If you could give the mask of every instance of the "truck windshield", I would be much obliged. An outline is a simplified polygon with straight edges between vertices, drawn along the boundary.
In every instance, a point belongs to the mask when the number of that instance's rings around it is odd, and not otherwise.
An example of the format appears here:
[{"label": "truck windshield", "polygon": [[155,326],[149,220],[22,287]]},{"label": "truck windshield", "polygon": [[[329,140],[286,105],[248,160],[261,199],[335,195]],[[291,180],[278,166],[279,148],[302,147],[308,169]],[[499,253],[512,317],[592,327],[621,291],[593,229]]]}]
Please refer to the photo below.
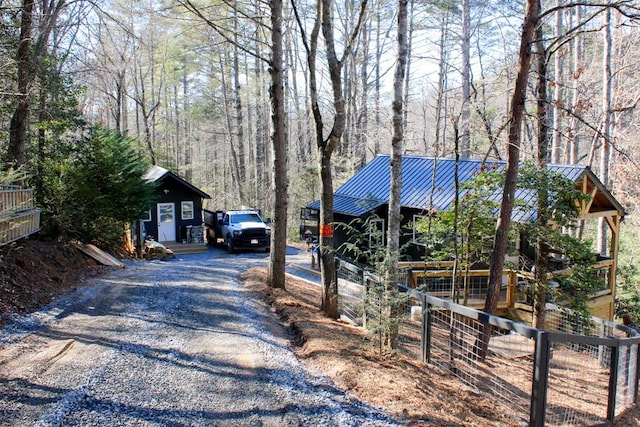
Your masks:
[{"label": "truck windshield", "polygon": [[231,216],[231,223],[250,222],[262,222],[261,218],[257,214],[253,213],[247,213],[245,214],[236,214]]}]

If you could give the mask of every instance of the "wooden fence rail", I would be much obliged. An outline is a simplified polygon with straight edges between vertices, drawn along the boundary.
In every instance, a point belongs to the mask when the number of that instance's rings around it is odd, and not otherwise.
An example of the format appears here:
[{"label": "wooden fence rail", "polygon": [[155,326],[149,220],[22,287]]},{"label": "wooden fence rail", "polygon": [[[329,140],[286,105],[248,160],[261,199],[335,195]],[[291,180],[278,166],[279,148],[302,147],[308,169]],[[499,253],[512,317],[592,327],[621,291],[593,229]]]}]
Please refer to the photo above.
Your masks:
[{"label": "wooden fence rail", "polygon": [[34,206],[33,189],[24,189],[13,187],[0,187],[0,246],[4,245],[28,236],[40,230],[40,210]]}]

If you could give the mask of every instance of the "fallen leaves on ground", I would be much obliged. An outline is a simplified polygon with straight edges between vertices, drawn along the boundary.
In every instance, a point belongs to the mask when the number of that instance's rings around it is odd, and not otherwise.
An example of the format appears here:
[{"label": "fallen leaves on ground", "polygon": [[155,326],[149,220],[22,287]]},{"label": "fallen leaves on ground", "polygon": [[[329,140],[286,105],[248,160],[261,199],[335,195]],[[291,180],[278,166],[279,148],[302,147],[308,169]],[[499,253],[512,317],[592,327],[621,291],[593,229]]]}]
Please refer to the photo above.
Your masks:
[{"label": "fallen leaves on ground", "polygon": [[466,388],[457,380],[438,371],[433,367],[404,354],[381,354],[363,329],[344,322],[326,318],[319,309],[321,298],[321,287],[289,276],[286,281],[286,290],[267,288],[267,270],[263,268],[253,268],[240,276],[244,285],[269,304],[287,326],[292,335],[295,345],[293,350],[305,365],[330,377],[336,385],[364,402],[387,410],[399,420],[415,426],[520,426],[493,401]]}]

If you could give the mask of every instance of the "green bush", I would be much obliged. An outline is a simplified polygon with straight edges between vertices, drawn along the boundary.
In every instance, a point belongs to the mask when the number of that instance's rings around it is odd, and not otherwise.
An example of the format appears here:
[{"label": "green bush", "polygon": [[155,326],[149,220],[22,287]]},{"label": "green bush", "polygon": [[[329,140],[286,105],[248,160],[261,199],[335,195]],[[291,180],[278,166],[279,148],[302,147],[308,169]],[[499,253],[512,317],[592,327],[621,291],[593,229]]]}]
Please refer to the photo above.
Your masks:
[{"label": "green bush", "polygon": [[43,210],[43,229],[49,236],[66,240],[76,240],[87,243],[91,242],[107,250],[116,250],[122,247],[125,227],[130,223],[138,219],[148,210],[152,203],[154,184],[147,182],[142,178],[148,166],[135,151],[134,141],[117,133],[97,127],[89,130],[87,134],[74,144],[65,157],[51,157],[41,164],[40,177],[42,185],[38,200]]}]

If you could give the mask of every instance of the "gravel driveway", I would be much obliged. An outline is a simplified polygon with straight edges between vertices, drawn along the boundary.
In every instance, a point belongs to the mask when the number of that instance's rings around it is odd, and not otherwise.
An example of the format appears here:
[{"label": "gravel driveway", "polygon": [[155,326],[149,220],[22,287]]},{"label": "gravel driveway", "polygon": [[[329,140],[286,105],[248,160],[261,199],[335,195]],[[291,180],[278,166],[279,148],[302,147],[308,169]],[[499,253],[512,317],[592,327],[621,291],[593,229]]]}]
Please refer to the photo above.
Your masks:
[{"label": "gravel driveway", "polygon": [[[179,256],[171,261],[129,262],[127,268],[93,280],[90,285],[60,299],[43,310],[17,320],[0,331],[0,426],[199,426],[208,425],[241,426],[275,426],[322,425],[331,426],[396,425],[386,413],[357,401],[334,387],[328,379],[303,367],[288,348],[288,340],[277,320],[262,303],[248,299],[237,280],[238,272],[252,266],[268,264],[268,254],[245,253],[231,255],[211,247],[207,253]],[[296,257],[297,249],[289,248],[288,260]]]}]

